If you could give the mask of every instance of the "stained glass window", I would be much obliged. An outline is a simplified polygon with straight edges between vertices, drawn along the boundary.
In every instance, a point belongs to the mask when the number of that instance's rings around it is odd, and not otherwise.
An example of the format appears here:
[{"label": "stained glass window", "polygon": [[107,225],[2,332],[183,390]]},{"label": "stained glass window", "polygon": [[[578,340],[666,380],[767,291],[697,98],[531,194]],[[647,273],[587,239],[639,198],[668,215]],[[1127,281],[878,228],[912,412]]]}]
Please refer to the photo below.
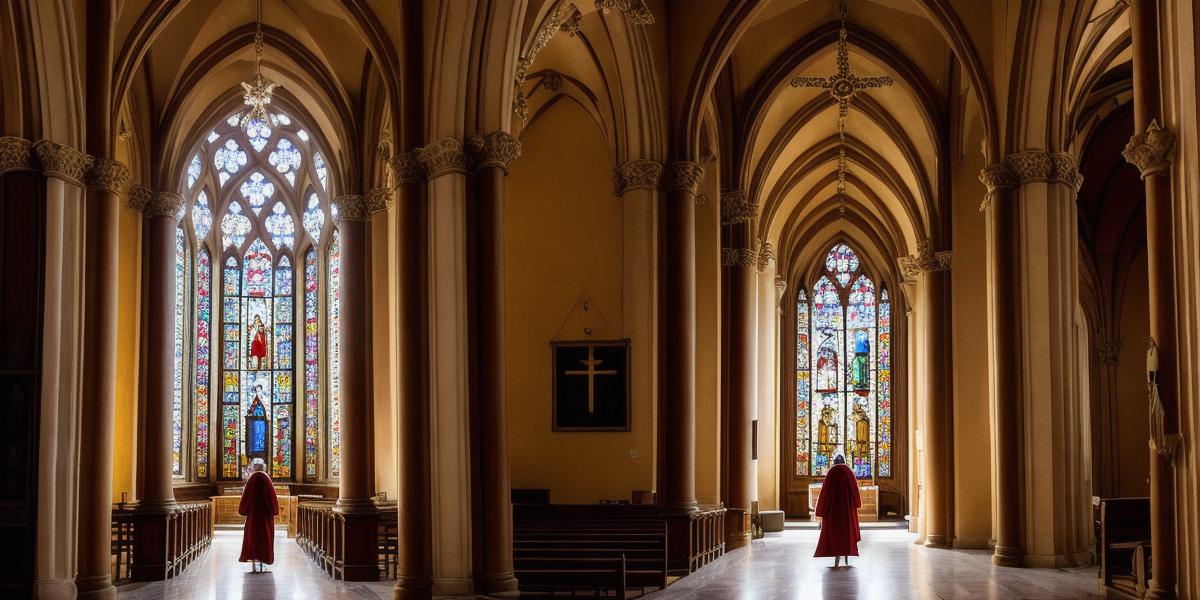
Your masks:
[{"label": "stained glass window", "polygon": [[892,434],[890,363],[890,304],[886,290],[877,293],[875,282],[862,269],[862,264],[856,253],[846,244],[837,244],[826,254],[823,271],[811,289],[811,299],[804,288],[798,292],[796,308],[796,401],[795,476],[823,476],[832,465],[835,456],[843,455],[859,479],[891,476]]},{"label": "stained glass window", "polygon": [[261,120],[256,119],[250,121],[246,127],[246,133],[252,146],[256,152],[261,152],[272,136],[272,130],[270,124]]},{"label": "stained glass window", "polygon": [[190,190],[193,187],[195,183],[200,177],[202,170],[202,165],[200,155],[198,152],[193,158],[187,170],[188,181],[187,185]]},{"label": "stained glass window", "polygon": [[241,184],[240,192],[249,205],[255,215],[259,215],[262,209],[275,193],[274,185],[263,173],[255,171]]},{"label": "stained glass window", "polygon": [[270,153],[268,161],[279,173],[283,174],[290,184],[294,186],[296,182],[296,175],[301,165],[302,157],[301,152],[293,145],[292,141],[286,138],[281,138],[277,144],[274,150]]},{"label": "stained glass window", "polygon": [[265,224],[276,249],[290,248],[294,247],[295,235],[294,221],[282,202],[276,202],[272,208],[271,214],[266,219]]},{"label": "stained glass window", "polygon": [[213,158],[213,162],[214,166],[219,173],[220,182],[223,187],[229,178],[247,164],[247,154],[240,147],[234,139],[228,139],[223,146],[216,151]]},{"label": "stained glass window", "polygon": [[195,332],[194,346],[195,350],[194,364],[193,421],[195,456],[195,474],[198,479],[206,479],[209,475],[209,429],[210,393],[209,388],[211,372],[210,358],[211,354],[211,321],[212,297],[211,277],[212,271],[211,261],[207,248],[201,247],[197,253],[196,267]]},{"label": "stained glass window", "polygon": [[340,452],[341,430],[340,407],[340,358],[339,346],[340,324],[340,234],[335,230],[330,243],[328,263],[328,323],[329,377],[329,469],[330,475],[335,477],[340,475],[341,456]]},{"label": "stained glass window", "polygon": [[239,202],[235,201],[230,204],[226,214],[222,219],[221,227],[222,233],[223,248],[236,250],[241,247],[252,226],[249,218],[242,213],[242,208]]},{"label": "stained glass window", "polygon": [[205,191],[201,191],[197,196],[191,215],[193,228],[197,239],[202,239],[206,237],[211,229],[213,220],[213,214],[209,206],[207,195]]},{"label": "stained glass window", "polygon": [[310,191],[307,206],[303,214],[303,226],[314,242],[319,241],[321,232],[324,222],[324,212],[320,205],[320,201],[315,192]]},{"label": "stained glass window", "polygon": [[187,298],[189,261],[185,231],[181,228],[176,228],[175,301],[174,311],[175,315],[175,323],[173,357],[172,437],[172,474],[183,477],[183,381],[185,376],[184,355],[185,336],[187,330],[185,316]]},{"label": "stained glass window", "polygon": [[322,154],[316,151],[313,156],[313,165],[319,180],[323,189],[328,190],[327,180],[328,178],[326,164]]},{"label": "stained glass window", "polygon": [[304,477],[310,480],[316,478],[317,473],[320,422],[319,417],[320,371],[319,366],[319,278],[317,253],[315,248],[310,248],[305,257],[304,270],[305,277],[304,292],[304,377],[305,386],[304,459]]}]

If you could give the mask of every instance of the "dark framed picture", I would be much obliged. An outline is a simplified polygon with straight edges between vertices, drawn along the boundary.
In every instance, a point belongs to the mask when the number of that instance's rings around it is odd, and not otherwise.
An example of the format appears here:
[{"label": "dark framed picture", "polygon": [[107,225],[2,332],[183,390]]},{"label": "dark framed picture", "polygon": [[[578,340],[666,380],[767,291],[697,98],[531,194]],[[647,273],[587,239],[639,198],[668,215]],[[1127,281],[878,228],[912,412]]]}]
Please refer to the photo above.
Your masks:
[{"label": "dark framed picture", "polygon": [[552,342],[553,370],[552,431],[630,431],[629,340],[597,341],[596,340]]}]

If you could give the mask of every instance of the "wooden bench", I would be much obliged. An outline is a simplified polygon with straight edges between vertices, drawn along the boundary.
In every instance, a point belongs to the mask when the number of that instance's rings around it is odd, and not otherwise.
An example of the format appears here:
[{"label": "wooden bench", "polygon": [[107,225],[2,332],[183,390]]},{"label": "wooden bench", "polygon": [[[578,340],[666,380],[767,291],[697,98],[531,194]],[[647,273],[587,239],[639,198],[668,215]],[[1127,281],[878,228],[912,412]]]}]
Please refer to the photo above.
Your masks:
[{"label": "wooden bench", "polygon": [[578,588],[590,588],[597,591],[613,590],[615,599],[623,600],[627,599],[625,563],[623,558],[572,558],[526,558],[515,561],[520,566],[515,569],[522,595],[527,596],[540,590],[551,592],[565,587],[573,591]]},{"label": "wooden bench", "polygon": [[1144,593],[1150,574],[1150,509],[1149,498],[1112,498],[1100,500],[1098,552],[1100,564],[1099,576],[1104,587],[1140,597]]}]

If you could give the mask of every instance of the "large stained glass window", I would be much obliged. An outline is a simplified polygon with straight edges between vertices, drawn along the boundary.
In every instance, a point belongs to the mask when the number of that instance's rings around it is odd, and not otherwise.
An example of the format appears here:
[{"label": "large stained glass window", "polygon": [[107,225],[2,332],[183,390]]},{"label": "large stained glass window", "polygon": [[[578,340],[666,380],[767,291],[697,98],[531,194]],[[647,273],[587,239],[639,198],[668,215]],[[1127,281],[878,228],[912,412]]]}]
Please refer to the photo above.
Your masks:
[{"label": "large stained glass window", "polygon": [[890,303],[887,290],[878,290],[856,253],[846,244],[837,244],[826,254],[824,268],[811,288],[798,291],[796,309],[796,476],[823,476],[831,466],[835,455],[843,455],[859,479],[890,477],[892,464],[891,350]]},{"label": "large stained glass window", "polygon": [[335,229],[329,248],[328,269],[329,269],[328,282],[329,298],[328,302],[329,368],[329,471],[331,476],[340,476],[341,457],[340,452],[341,431],[340,406],[340,363],[339,358],[340,308],[340,237]]},{"label": "large stained glass window", "polygon": [[187,327],[185,318],[188,293],[188,272],[190,268],[190,262],[185,230],[176,227],[175,296],[174,301],[175,324],[173,356],[172,409],[172,475],[183,477],[183,415],[184,411],[183,396],[183,382],[185,378],[184,348],[186,344]]},{"label": "large stained glass window", "polygon": [[[284,480],[318,480],[340,474],[338,413],[327,382],[338,377],[336,350],[328,348],[326,321],[338,315],[322,312],[326,298],[334,297],[329,278],[337,278],[340,266],[326,264],[339,255],[336,242],[324,233],[329,207],[329,166],[308,134],[285,115],[278,115],[278,126],[261,123],[240,128],[237,113],[213,127],[181,169],[188,218],[183,219],[177,245],[179,255],[177,313],[182,327],[177,331],[173,463],[177,475],[203,480],[244,478],[259,459],[272,477]],[[250,440],[248,426],[261,433]]]}]

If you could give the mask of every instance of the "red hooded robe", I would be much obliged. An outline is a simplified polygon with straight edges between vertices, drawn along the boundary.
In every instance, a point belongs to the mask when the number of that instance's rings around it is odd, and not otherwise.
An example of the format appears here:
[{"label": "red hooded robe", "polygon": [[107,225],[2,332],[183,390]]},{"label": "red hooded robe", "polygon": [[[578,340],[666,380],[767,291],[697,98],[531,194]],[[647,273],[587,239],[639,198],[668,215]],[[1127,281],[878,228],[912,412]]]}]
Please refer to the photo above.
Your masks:
[{"label": "red hooded robe", "polygon": [[826,476],[818,500],[815,512],[822,519],[820,537],[814,557],[858,556],[857,542],[861,540],[858,515],[858,509],[862,504],[856,479],[852,470],[845,464],[833,465]]},{"label": "red hooded robe", "polygon": [[242,549],[239,561],[244,562],[255,560],[272,565],[274,556],[273,549],[274,517],[279,514],[278,500],[271,478],[265,472],[255,471],[248,479],[242,494],[238,512],[246,518]]}]

